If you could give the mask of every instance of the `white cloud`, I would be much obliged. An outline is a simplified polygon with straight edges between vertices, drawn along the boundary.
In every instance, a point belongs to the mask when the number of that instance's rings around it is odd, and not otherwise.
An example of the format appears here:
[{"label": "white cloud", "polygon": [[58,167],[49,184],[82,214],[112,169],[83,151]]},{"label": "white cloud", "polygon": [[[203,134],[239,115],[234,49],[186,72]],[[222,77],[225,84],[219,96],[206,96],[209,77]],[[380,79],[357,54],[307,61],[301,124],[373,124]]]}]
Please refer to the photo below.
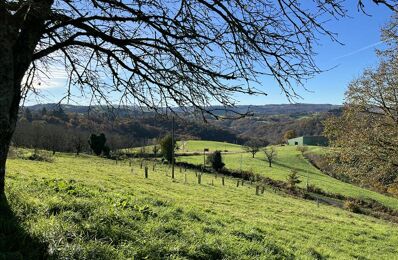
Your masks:
[{"label": "white cloud", "polygon": [[[36,90],[46,90],[65,87],[67,83],[67,74],[64,67],[60,66],[54,66],[44,73],[44,72],[38,70],[36,71],[36,75],[32,82],[33,86]],[[26,82],[26,75],[23,81],[24,82]]]},{"label": "white cloud", "polygon": [[60,66],[56,66],[56,67],[51,68],[49,72],[45,75],[43,74],[39,74],[37,79],[35,80],[34,84],[35,88],[40,90],[47,89],[59,88],[64,87],[66,86],[67,78],[67,74],[64,68]]}]

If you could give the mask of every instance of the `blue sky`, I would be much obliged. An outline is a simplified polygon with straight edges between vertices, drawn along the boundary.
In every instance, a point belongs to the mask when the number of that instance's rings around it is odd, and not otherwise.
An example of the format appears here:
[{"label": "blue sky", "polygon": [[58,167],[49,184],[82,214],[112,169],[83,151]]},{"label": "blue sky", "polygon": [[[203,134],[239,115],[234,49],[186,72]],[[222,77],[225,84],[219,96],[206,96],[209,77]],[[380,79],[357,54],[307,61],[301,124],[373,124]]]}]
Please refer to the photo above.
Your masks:
[{"label": "blue sky", "polygon": [[[318,54],[315,59],[319,67],[325,70],[334,68],[320,74],[307,82],[305,86],[309,91],[298,88],[298,92],[302,97],[302,99],[296,99],[296,102],[305,103],[318,103],[341,104],[344,102],[344,94],[349,83],[354,79],[358,77],[365,68],[374,67],[377,63],[377,58],[375,54],[375,48],[383,48],[383,44],[380,40],[380,30],[390,19],[392,12],[385,7],[376,5],[367,1],[366,10],[369,15],[357,11],[354,1],[352,1],[349,11],[351,17],[329,22],[327,26],[334,32],[338,34],[338,39],[343,45],[332,41],[326,37],[320,37],[319,40],[320,45],[315,48]],[[250,97],[252,98],[236,97],[246,104],[257,104],[255,105],[270,104],[287,103],[288,101],[281,93],[274,82],[268,78],[262,78],[262,89],[268,93],[268,97]]]},{"label": "blue sky", "polygon": [[[338,34],[337,38],[343,45],[332,41],[327,37],[319,36],[319,46],[316,46],[315,50],[318,54],[315,59],[319,67],[324,70],[328,70],[316,76],[312,79],[306,82],[305,87],[309,90],[307,91],[301,88],[296,89],[302,98],[294,101],[301,103],[318,103],[341,104],[344,102],[344,93],[350,81],[359,76],[364,69],[377,65],[377,58],[375,54],[375,49],[384,47],[380,40],[380,28],[389,21],[392,12],[383,6],[378,6],[367,0],[366,10],[369,15],[357,11],[355,1],[347,1],[347,6],[350,17],[338,20],[332,20],[328,22],[326,26],[332,31]],[[270,77],[262,77],[260,89],[268,93],[268,96],[261,96],[257,97],[236,95],[235,98],[242,105],[258,105],[288,103],[287,98],[283,95],[275,82]],[[43,82],[40,96],[31,95],[25,104],[29,105],[39,103],[58,102],[64,94],[66,90],[64,76],[62,72],[55,72],[52,79]]]}]

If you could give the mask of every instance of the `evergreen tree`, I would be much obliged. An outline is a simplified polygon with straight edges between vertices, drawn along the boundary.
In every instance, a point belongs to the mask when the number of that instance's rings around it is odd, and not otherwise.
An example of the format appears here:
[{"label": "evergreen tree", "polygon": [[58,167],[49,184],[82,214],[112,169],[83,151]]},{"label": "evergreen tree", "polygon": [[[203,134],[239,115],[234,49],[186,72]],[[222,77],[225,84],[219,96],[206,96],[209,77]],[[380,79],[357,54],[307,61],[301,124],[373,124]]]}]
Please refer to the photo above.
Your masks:
[{"label": "evergreen tree", "polygon": [[288,183],[289,189],[290,189],[294,191],[296,187],[297,183],[298,184],[302,182],[299,179],[299,175],[298,177],[297,172],[296,170],[292,170],[288,177]]},{"label": "evergreen tree", "polygon": [[41,111],[41,115],[43,116],[47,115],[47,110],[44,106]]},{"label": "evergreen tree", "polygon": [[215,151],[215,152],[209,155],[208,154],[207,162],[211,164],[212,168],[217,171],[221,170],[225,165],[223,162],[222,157],[222,155],[220,151]]},{"label": "evergreen tree", "polygon": [[26,108],[24,111],[24,115],[26,119],[30,122],[34,121],[33,120],[33,116],[32,113],[29,108]]},{"label": "evergreen tree", "polygon": [[160,143],[161,149],[161,153],[164,158],[169,162],[172,162],[173,148],[175,151],[176,147],[176,142],[174,139],[174,144],[173,144],[171,135],[167,135],[162,139]]},{"label": "evergreen tree", "polygon": [[101,133],[100,135],[93,134],[90,136],[89,143],[90,147],[97,156],[101,155],[103,152],[105,147],[106,141],[107,140],[105,134]]}]

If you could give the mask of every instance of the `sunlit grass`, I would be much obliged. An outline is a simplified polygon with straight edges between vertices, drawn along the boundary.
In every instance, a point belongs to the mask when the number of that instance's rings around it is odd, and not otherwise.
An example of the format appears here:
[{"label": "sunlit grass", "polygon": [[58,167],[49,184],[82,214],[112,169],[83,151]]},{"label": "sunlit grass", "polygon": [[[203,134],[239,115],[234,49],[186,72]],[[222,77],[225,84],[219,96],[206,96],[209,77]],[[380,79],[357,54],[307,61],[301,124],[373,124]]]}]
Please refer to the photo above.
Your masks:
[{"label": "sunlit grass", "polygon": [[[127,162],[116,165],[114,161],[84,155],[79,157],[62,154],[55,157],[54,163],[38,162],[16,159],[8,161],[7,196],[15,215],[20,219],[20,224],[30,234],[47,245],[53,258],[106,259],[165,259],[280,259],[291,258],[310,259],[333,258],[337,259],[362,258],[392,259],[397,256],[398,231],[397,226],[372,218],[347,212],[337,208],[322,205],[318,208],[315,203],[268,191],[256,197],[254,188],[247,185],[236,188],[236,180],[226,178],[226,186],[221,186],[221,178],[208,175],[203,176],[202,185],[198,185],[194,171],[187,171],[187,183],[185,183],[185,171],[176,170],[176,180],[172,182],[168,166],[156,165],[155,172],[152,171],[152,163],[148,164],[150,178],[144,179],[144,169],[140,168],[138,160],[133,162],[133,174]],[[27,247],[19,249],[24,253],[37,249]]]},{"label": "sunlit grass", "polygon": [[[370,198],[378,201],[394,209],[398,209],[398,199],[393,197],[388,196],[341,181],[324,174],[309,163],[294,146],[276,146],[278,156],[270,169],[262,151],[258,152],[253,159],[250,153],[228,154],[224,154],[223,158],[227,168],[231,169],[252,171],[259,174],[278,180],[286,180],[292,169],[296,170],[302,182],[298,186],[305,187],[308,183],[314,185],[328,192],[340,194],[347,196],[359,198]],[[187,156],[176,158],[180,161],[184,161],[196,164],[203,164],[203,156]],[[311,152],[322,153],[328,152],[328,148],[320,147],[310,147]]]}]

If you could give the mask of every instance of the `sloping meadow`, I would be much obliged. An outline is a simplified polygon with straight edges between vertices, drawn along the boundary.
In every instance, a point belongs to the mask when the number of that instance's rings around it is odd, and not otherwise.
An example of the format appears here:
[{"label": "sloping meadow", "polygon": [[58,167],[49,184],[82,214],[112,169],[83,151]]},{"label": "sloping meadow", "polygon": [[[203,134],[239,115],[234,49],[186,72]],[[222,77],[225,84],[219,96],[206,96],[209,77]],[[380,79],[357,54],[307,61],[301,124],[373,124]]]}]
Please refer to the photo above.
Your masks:
[{"label": "sloping meadow", "polygon": [[[398,210],[398,199],[390,196],[385,195],[341,181],[323,173],[308,162],[296,148],[296,146],[275,146],[278,155],[270,168],[263,152],[259,151],[253,159],[250,153],[223,154],[225,167],[231,170],[240,170],[252,172],[276,180],[286,181],[292,170],[296,171],[301,182],[297,186],[304,188],[308,185],[313,185],[317,188],[319,188],[326,192],[334,194],[340,194],[344,196],[367,200],[374,200],[394,210]],[[203,165],[203,156],[186,156],[178,157],[177,160],[181,162],[186,162],[198,165]],[[328,148],[318,149],[324,152]],[[311,147],[311,151],[315,150],[318,148]]]},{"label": "sloping meadow", "polygon": [[[129,258],[144,259],[281,259],[364,258],[391,259],[397,255],[398,226],[377,219],[344,211],[340,209],[295,198],[266,189],[263,195],[255,195],[255,188],[247,184],[236,188],[236,180],[227,178],[223,187],[221,179],[209,174],[202,175],[202,184],[199,185],[194,171],[176,168],[176,180],[171,180],[169,167],[148,161],[141,167],[141,161],[133,161],[131,168],[128,161],[118,162],[84,155],[79,157],[60,153],[52,162],[40,162],[17,159],[8,162],[7,197],[13,220],[14,230],[7,225],[0,225],[0,256],[19,256],[30,258],[40,255],[51,258],[104,259],[124,259]],[[148,178],[144,177],[145,165],[148,169]]]}]

